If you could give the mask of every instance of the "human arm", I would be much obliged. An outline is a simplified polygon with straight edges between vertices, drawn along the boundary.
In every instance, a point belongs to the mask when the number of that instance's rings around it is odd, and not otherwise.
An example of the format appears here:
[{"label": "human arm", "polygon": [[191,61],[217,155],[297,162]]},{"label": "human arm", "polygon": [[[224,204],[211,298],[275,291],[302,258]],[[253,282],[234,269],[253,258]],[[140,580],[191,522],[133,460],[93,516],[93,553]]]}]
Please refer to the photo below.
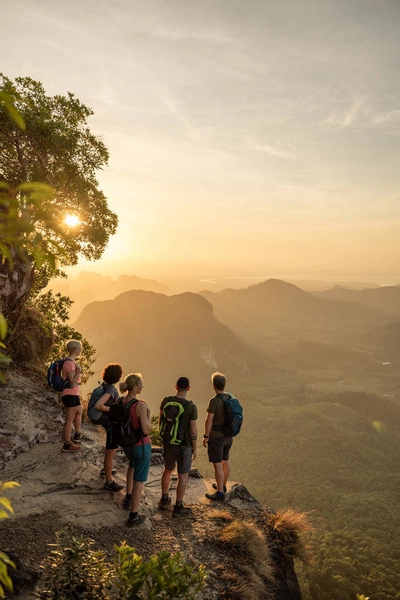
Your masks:
[{"label": "human arm", "polygon": [[190,420],[190,432],[191,436],[192,452],[192,456],[193,460],[196,458],[197,454],[197,433],[198,435],[197,428],[197,420]]},{"label": "human arm", "polygon": [[75,387],[78,382],[80,382],[81,372],[81,368],[76,362],[71,359],[67,358],[64,362],[63,369],[64,374],[64,378],[68,383],[70,387]]},{"label": "human arm", "polygon": [[148,406],[143,402],[139,402],[136,407],[136,411],[139,418],[142,431],[144,435],[148,435],[151,431],[150,410]]},{"label": "human arm", "polygon": [[97,410],[101,412],[109,412],[110,408],[109,406],[105,405],[105,404],[109,399],[112,395],[109,393],[104,393],[99,399],[96,403],[94,407]]},{"label": "human arm", "polygon": [[203,447],[207,447],[208,442],[210,433],[211,430],[214,417],[214,413],[213,413],[208,412],[207,415],[205,422],[205,431],[203,441]]}]

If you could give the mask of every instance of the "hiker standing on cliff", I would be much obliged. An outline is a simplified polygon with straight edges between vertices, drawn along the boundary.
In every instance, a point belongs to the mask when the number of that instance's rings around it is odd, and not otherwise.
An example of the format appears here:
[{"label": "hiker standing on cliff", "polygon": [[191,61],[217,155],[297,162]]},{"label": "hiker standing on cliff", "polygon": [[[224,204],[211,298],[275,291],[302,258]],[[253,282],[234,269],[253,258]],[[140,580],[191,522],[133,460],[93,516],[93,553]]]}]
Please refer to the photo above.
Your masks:
[{"label": "hiker standing on cliff", "polygon": [[166,510],[172,499],[168,494],[172,472],[177,464],[178,476],[178,482],[176,490],[176,500],[172,516],[179,517],[191,514],[191,508],[183,506],[183,500],[186,490],[191,463],[196,457],[197,433],[197,420],[198,416],[196,404],[186,398],[190,388],[189,378],[180,376],[175,387],[177,395],[165,397],[161,403],[159,416],[160,432],[163,442],[163,449],[165,466],[161,481],[162,493],[159,505],[159,510]]},{"label": "hiker standing on cliff", "polygon": [[129,408],[130,419],[133,429],[137,430],[141,430],[141,439],[135,445],[128,447],[124,447],[124,452],[129,461],[129,465],[127,473],[127,492],[124,504],[124,509],[131,509],[127,523],[127,527],[134,527],[144,522],[146,517],[138,513],[141,496],[149,472],[151,459],[151,440],[149,435],[151,428],[151,419],[150,410],[145,402],[137,398],[137,395],[141,394],[144,386],[141,374],[137,373],[130,373],[119,385],[121,393],[126,393],[122,398],[122,403]]},{"label": "hiker standing on cliff", "polygon": [[209,462],[213,462],[216,482],[213,486],[216,491],[212,494],[206,493],[205,496],[212,501],[224,501],[227,488],[227,484],[230,472],[229,454],[232,444],[232,437],[225,436],[222,430],[225,420],[225,400],[230,399],[230,394],[224,393],[226,382],[226,377],[222,373],[216,372],[211,377],[213,387],[216,395],[210,399],[206,410],[207,414],[205,422],[205,432],[203,438],[203,445],[208,451]]},{"label": "hiker standing on cliff", "polygon": [[[71,340],[66,344],[68,354],[64,361],[61,372],[62,379],[66,382],[64,388],[60,393],[61,399],[65,409],[65,419],[63,431],[64,444],[62,448],[62,452],[75,452],[80,451],[81,425],[83,408],[81,404],[80,395],[81,369],[75,360],[81,352],[82,348],[81,343],[76,340]],[[74,435],[71,442],[72,423],[74,426]]]},{"label": "hiker standing on cliff", "polygon": [[[119,393],[114,384],[120,381],[123,372],[120,363],[109,363],[104,368],[102,374],[102,381],[103,395],[97,401],[94,407],[97,411],[101,412],[101,417],[98,422],[107,432],[109,423],[108,420],[108,414],[111,405],[119,399]],[[107,491],[117,492],[123,489],[124,486],[116,483],[113,479],[113,471],[112,464],[119,445],[113,443],[108,434],[106,440],[106,445],[104,463],[104,467],[100,473],[100,477],[105,477],[105,482],[103,489]]]}]

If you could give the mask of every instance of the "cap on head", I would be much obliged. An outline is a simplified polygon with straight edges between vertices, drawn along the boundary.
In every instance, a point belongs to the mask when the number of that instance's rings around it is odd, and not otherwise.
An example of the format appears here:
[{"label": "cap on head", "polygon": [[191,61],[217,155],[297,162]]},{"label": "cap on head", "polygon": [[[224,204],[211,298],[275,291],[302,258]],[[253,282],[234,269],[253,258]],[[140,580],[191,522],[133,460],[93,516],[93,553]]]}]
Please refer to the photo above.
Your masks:
[{"label": "cap on head", "polygon": [[181,377],[177,380],[176,385],[177,387],[183,390],[188,389],[190,386],[189,379],[186,377]]}]

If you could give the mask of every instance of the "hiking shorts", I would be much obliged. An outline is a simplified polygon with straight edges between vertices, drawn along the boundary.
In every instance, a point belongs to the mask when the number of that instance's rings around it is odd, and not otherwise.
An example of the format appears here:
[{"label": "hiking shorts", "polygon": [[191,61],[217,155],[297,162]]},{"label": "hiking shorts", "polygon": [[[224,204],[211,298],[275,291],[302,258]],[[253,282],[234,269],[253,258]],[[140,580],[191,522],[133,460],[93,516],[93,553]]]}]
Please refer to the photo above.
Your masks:
[{"label": "hiking shorts", "polygon": [[63,395],[61,399],[63,404],[65,408],[69,408],[78,406],[81,404],[79,395]]},{"label": "hiking shorts", "polygon": [[192,450],[191,445],[183,449],[179,446],[174,446],[169,444],[165,444],[163,450],[164,459],[165,463],[165,468],[170,471],[174,470],[177,463],[178,474],[184,474],[188,473],[191,469]]},{"label": "hiking shorts", "polygon": [[108,426],[109,422],[108,417],[108,413],[103,412],[97,424],[102,426],[105,429],[106,433],[106,450],[114,450],[118,448],[118,444],[115,443],[111,441],[111,439],[110,435],[108,431]]},{"label": "hiking shorts", "polygon": [[130,447],[124,448],[124,452],[129,461],[130,466],[134,468],[133,480],[139,482],[146,482],[147,480],[150,467],[151,455],[151,443],[146,444],[137,445]]},{"label": "hiking shorts", "polygon": [[222,437],[212,438],[210,436],[208,443],[208,452],[209,462],[218,463],[229,460],[229,452],[233,441],[231,437],[220,436]]}]

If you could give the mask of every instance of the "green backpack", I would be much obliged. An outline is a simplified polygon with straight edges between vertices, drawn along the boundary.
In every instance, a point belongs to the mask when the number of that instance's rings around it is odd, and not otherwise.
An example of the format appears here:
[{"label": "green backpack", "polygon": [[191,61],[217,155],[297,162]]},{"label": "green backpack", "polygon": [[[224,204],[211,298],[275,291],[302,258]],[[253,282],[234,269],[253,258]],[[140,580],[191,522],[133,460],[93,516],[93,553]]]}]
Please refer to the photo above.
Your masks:
[{"label": "green backpack", "polygon": [[161,420],[159,429],[164,445],[169,444],[178,446],[185,443],[185,439],[186,429],[185,429],[183,416],[186,406],[190,403],[187,400],[177,401],[171,396],[164,406],[162,410]]}]

